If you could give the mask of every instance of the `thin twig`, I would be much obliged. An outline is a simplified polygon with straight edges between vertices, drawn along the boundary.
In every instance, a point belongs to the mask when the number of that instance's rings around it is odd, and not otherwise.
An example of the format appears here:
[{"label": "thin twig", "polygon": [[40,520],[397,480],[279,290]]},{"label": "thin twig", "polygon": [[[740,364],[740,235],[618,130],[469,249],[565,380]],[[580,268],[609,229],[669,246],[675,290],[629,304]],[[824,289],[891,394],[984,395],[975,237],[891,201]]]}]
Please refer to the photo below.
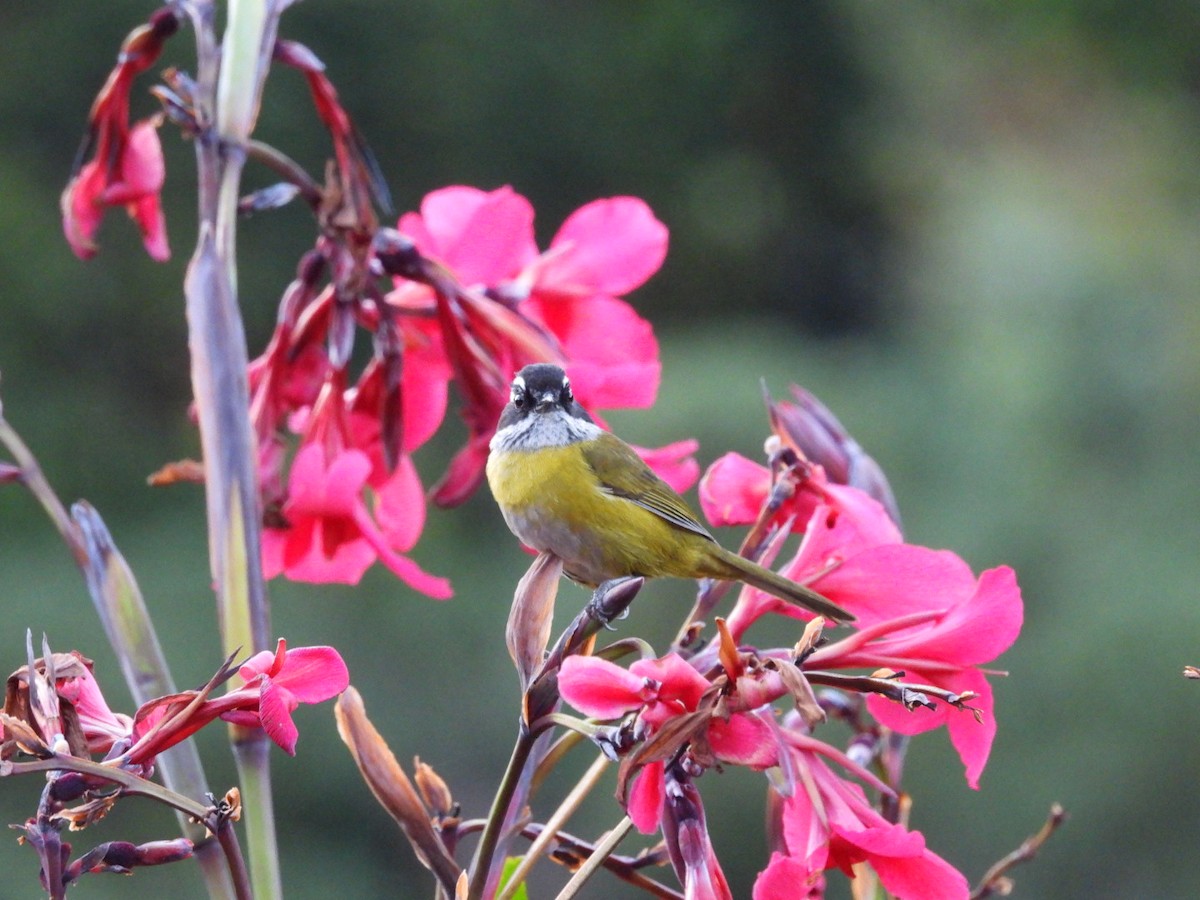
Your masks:
[{"label": "thin twig", "polygon": [[1025,840],[1021,845],[994,864],[984,875],[979,884],[970,895],[971,900],[979,900],[996,894],[1005,895],[1011,887],[1011,882],[1007,877],[1007,872],[1015,866],[1033,859],[1041,848],[1068,816],[1060,804],[1054,803],[1045,822],[1037,832]]},{"label": "thin twig", "polygon": [[519,863],[509,876],[508,880],[496,900],[509,900],[562,827],[596,785],[609,764],[609,760],[602,755],[597,757],[589,768],[547,821],[544,827],[531,844]]},{"label": "thin twig", "polygon": [[633,826],[632,820],[627,816],[608,833],[557,896],[555,900],[571,900],[607,858]]}]

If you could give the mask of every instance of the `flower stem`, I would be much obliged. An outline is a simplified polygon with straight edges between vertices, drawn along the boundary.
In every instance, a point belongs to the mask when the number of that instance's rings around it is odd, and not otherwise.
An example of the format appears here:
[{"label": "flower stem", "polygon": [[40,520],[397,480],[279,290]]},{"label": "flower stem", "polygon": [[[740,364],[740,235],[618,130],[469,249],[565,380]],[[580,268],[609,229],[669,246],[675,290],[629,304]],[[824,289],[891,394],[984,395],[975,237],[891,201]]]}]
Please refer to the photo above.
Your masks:
[{"label": "flower stem", "polygon": [[[197,35],[198,83],[212,117],[197,142],[200,223],[198,240],[185,283],[193,387],[204,458],[211,572],[217,592],[218,616],[225,653],[266,650],[270,639],[269,614],[261,568],[257,449],[250,423],[246,341],[237,296],[236,236],[238,195],[246,143],[254,127],[281,6],[270,0],[230,0],[224,39],[219,52],[213,34],[212,3],[197,4],[192,16]],[[274,819],[271,801],[267,738],[261,730],[231,726],[231,740],[246,800],[244,810],[254,893],[261,900],[282,897]]]},{"label": "flower stem", "polygon": [[505,772],[490,809],[485,827],[470,867],[471,874],[468,893],[469,900],[482,900],[495,854],[512,800],[523,777],[525,766],[538,739],[523,723]]}]

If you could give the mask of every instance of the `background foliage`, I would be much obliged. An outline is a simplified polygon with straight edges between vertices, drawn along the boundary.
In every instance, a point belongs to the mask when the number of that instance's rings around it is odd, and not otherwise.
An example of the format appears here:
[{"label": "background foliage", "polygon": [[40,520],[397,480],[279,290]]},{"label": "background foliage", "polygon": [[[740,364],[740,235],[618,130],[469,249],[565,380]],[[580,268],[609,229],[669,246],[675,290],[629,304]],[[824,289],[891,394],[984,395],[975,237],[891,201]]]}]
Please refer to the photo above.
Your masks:
[{"label": "background foliage", "polygon": [[[657,326],[665,368],[655,410],[611,416],[625,438],[650,445],[696,435],[705,464],[731,448],[754,456],[766,431],[758,379],[782,396],[791,381],[815,390],[889,471],[911,541],[957,549],[978,569],[1007,561],[1019,570],[1028,609],[1024,636],[1002,662],[1013,675],[997,685],[1000,732],[980,793],[969,791],[942,732],[917,740],[909,770],[915,822],[935,849],[973,878],[1037,826],[1054,799],[1072,816],[1033,866],[1018,871],[1020,896],[1191,896],[1200,695],[1178,675],[1183,662],[1200,662],[1197,440],[1200,430],[1200,175],[1200,12],[1190,3],[1117,4],[1104,0],[993,4],[512,2],[312,0],[287,13],[281,33],[315,49],[380,158],[401,211],[442,184],[513,185],[535,203],[544,240],[570,210],[597,196],[640,194],[672,230],[666,268],[631,299]],[[219,662],[198,489],[148,490],[143,477],[164,461],[199,452],[186,413],[189,391],[180,279],[194,237],[192,149],[165,132],[173,262],[155,267],[126,222],[109,221],[98,260],[79,264],[60,237],[57,206],[91,101],[124,34],[152,8],[139,0],[96,4],[6,4],[0,11],[0,369],[6,414],[30,442],[63,498],[88,497],[100,510],[138,574],[182,686],[202,682]],[[415,557],[431,570],[453,574],[458,597],[444,606],[411,594],[384,572],[370,572],[359,590],[272,583],[276,631],[296,644],[334,643],[400,758],[418,754],[448,778],[469,814],[482,813],[515,727],[517,688],[501,639],[511,589],[526,563],[485,493],[456,511],[433,513]],[[360,782],[324,708],[300,710],[299,759],[277,764],[285,875],[291,897],[363,896],[424,894],[427,881]],[[9,672],[23,661],[25,628],[96,658],[101,679],[120,679],[70,559],[26,494],[0,490],[0,662]],[[307,212],[298,206],[245,224],[240,269],[252,353],[265,342],[278,296],[312,237]],[[730,773],[702,784],[719,850],[739,896],[763,861],[761,785]],[[261,133],[319,172],[326,147],[299,75],[279,70],[268,84]],[[179,899],[202,896],[199,879],[178,867],[84,884],[81,898],[170,891]],[[621,629],[665,637],[686,608],[687,586],[652,586]],[[128,806],[84,839],[165,836],[173,822],[163,811]],[[34,895],[36,856],[0,841],[1,896]],[[37,788],[15,781],[0,789],[0,817],[14,823],[31,812]],[[220,734],[201,736],[214,790],[234,782]],[[430,480],[459,436],[449,433],[417,455]],[[604,803],[575,829],[590,836],[616,820]],[[165,64],[193,65],[186,35],[169,48]],[[559,605],[574,608],[586,595],[566,586]]]}]

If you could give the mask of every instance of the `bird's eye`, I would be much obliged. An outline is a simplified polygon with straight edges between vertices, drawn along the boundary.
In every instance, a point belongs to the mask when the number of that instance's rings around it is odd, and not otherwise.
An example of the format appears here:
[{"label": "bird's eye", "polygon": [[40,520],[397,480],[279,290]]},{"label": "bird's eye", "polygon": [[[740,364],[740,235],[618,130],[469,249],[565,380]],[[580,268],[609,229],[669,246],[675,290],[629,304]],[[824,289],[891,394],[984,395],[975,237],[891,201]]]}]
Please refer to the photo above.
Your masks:
[{"label": "bird's eye", "polygon": [[525,392],[519,388],[514,388],[511,394],[511,401],[516,408],[520,409],[525,406],[526,399]]}]

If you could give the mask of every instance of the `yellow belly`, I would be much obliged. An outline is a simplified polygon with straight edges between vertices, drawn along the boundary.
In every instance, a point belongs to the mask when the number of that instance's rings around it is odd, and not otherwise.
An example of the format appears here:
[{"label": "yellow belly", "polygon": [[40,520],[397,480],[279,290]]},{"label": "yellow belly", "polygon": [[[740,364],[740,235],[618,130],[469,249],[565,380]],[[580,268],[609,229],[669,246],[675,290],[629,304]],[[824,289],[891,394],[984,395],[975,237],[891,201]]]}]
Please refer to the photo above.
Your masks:
[{"label": "yellow belly", "polygon": [[578,444],[536,450],[492,452],[487,463],[488,482],[508,525],[523,543],[537,550],[553,552],[563,560],[565,569],[575,580],[591,585],[627,575],[701,577],[704,556],[711,552],[712,542],[697,534],[687,532],[637,504],[602,491]]}]

